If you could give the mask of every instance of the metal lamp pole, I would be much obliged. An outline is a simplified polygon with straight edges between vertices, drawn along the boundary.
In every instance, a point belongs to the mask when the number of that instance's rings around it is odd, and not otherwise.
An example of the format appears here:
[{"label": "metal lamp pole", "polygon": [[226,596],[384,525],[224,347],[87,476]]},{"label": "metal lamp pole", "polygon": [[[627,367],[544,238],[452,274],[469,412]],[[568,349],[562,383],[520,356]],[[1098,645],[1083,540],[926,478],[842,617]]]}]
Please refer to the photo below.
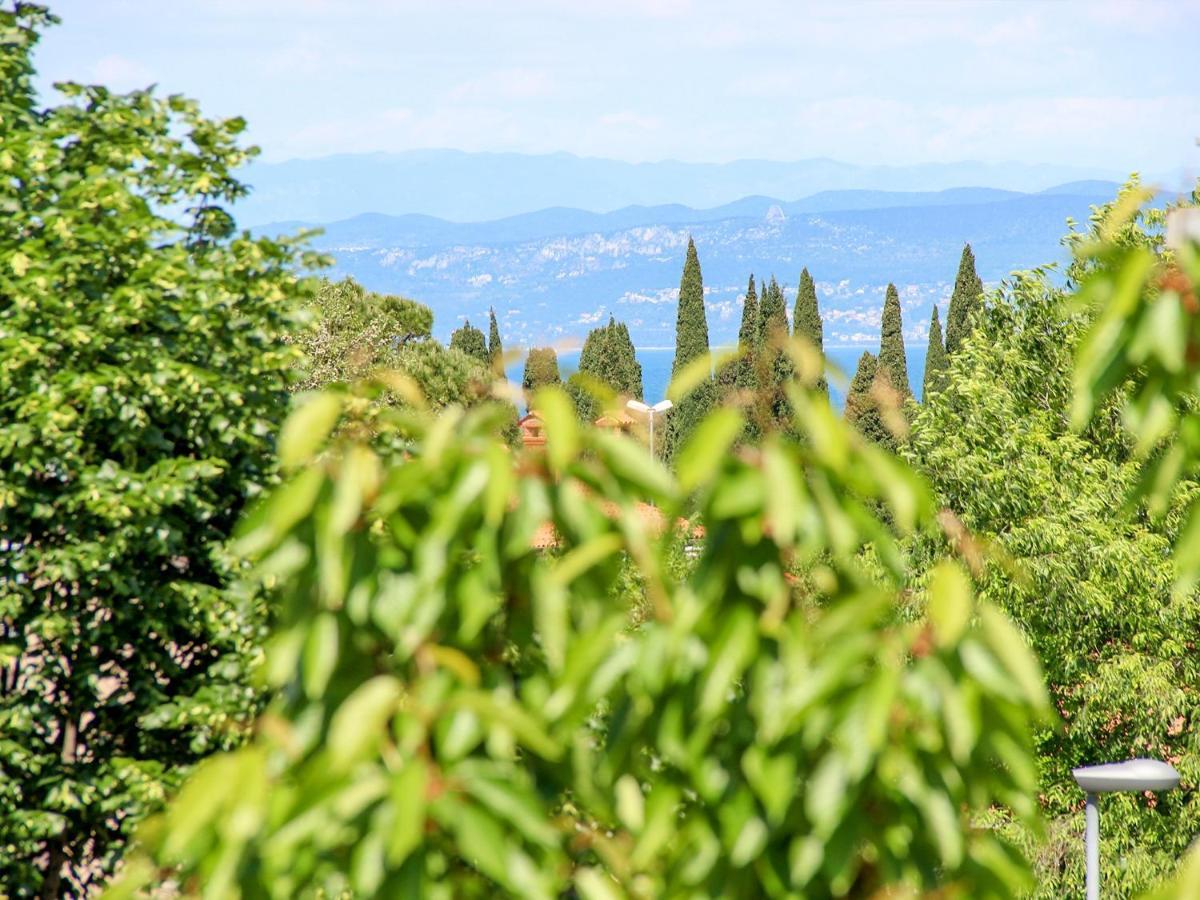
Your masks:
[{"label": "metal lamp pole", "polygon": [[1086,900],[1100,900],[1099,838],[1099,794],[1120,791],[1142,792],[1147,790],[1158,791],[1170,790],[1178,786],[1181,775],[1170,764],[1150,759],[1135,759],[1123,762],[1076,768],[1072,773],[1079,786],[1086,792],[1085,828]]},{"label": "metal lamp pole", "polygon": [[673,403],[668,400],[664,400],[652,406],[636,400],[628,400],[627,407],[632,410],[647,415],[649,422],[649,447],[652,457],[654,453],[654,425],[656,416],[667,411],[673,407]]}]

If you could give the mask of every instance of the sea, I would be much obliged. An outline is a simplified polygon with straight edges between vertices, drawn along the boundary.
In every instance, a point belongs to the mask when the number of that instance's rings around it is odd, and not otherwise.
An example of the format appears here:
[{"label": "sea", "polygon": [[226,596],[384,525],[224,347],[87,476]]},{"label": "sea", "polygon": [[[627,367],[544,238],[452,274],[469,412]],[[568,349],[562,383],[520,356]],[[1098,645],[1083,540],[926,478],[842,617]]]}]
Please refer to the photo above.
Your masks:
[{"label": "sea", "polygon": [[[862,353],[867,350],[878,353],[878,346],[846,345],[825,348],[830,395],[835,408],[840,409],[844,406],[845,393]],[[644,398],[647,403],[653,404],[665,398],[670,379],[674,352],[673,348],[648,347],[636,349],[636,355],[642,367]],[[910,385],[915,398],[920,401],[926,353],[926,347],[905,348]],[[564,380],[577,370],[580,349],[563,349],[558,352],[560,375]],[[523,375],[524,359],[518,359],[507,366],[506,373],[509,380],[520,384]]]}]

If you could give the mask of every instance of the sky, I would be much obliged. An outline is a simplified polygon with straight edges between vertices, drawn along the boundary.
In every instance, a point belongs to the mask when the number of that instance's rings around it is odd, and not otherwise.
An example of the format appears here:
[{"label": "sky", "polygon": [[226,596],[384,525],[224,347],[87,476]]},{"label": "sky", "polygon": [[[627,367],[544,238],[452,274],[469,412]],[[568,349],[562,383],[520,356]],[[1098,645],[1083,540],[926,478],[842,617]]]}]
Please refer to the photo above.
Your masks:
[{"label": "sky", "polygon": [[1186,177],[1200,173],[1200,81],[1195,72],[1195,37],[1200,31],[1200,0],[1043,0],[962,0],[799,2],[792,0],[589,0],[169,0],[49,0],[63,23],[46,34],[37,58],[43,86],[65,78],[130,89],[156,82],[163,91],[196,97],[209,115],[244,115],[266,161],[425,147],[474,151],[565,152],[633,161],[833,158],[858,164],[909,164],[969,160],[1067,164]]}]

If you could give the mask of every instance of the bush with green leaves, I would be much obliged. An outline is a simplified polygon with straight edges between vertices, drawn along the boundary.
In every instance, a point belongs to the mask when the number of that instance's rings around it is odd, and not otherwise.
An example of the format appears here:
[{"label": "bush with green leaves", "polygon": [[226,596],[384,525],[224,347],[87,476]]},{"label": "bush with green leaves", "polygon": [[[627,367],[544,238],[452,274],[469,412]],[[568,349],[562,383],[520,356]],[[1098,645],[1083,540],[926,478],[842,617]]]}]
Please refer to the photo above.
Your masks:
[{"label": "bush with green leaves", "polygon": [[[1150,195],[1135,183],[1127,187],[1090,232],[1072,237],[1076,259],[1070,274],[1079,287],[1073,303],[1090,322],[1080,342],[1073,374],[1072,425],[1080,431],[1119,423],[1125,431],[1137,477],[1125,485],[1127,506],[1137,508],[1172,540],[1168,611],[1195,602],[1200,574],[1200,493],[1194,486],[1200,471],[1200,366],[1200,243],[1181,226],[1170,247],[1164,247],[1164,235],[1175,230],[1161,211],[1142,209]],[[1200,887],[1200,851],[1194,850],[1175,881],[1161,889],[1155,897],[1179,900],[1194,897]],[[1199,830],[1194,812],[1184,820],[1170,823],[1159,836],[1165,846],[1176,848],[1194,839]],[[1189,738],[1196,732],[1196,680],[1178,678],[1172,694],[1186,690],[1186,710],[1178,726]],[[1182,655],[1195,656],[1196,632],[1171,621],[1164,626],[1168,640]],[[1194,748],[1189,739],[1183,801],[1191,800],[1197,779]],[[1200,215],[1200,186],[1183,209],[1173,211],[1179,225]],[[1137,701],[1156,709],[1164,700],[1143,690]]]},{"label": "bush with green leaves", "polygon": [[[142,831],[146,856],[130,860],[121,896],[170,872],[188,895],[292,898],[297,896],[526,897],[868,896],[891,889],[1006,898],[1029,884],[1022,857],[977,818],[995,808],[1036,828],[1031,729],[1048,711],[1037,663],[1014,628],[992,605],[975,602],[963,567],[948,560],[929,579],[929,618],[908,624],[894,614],[906,580],[896,531],[935,526],[932,497],[919,477],[841,422],[823,394],[791,393],[803,443],[769,435],[758,449],[732,453],[745,424],[733,408],[714,411],[680,450],[673,475],[634,441],[580,424],[566,394],[552,387],[535,398],[548,434],[544,454],[514,455],[495,441],[490,409],[449,409],[434,418],[395,408],[382,411],[366,444],[339,423],[357,407],[336,394],[319,395],[296,413],[280,444],[286,482],[243,522],[240,544],[274,591],[277,612],[265,666],[275,698],[249,746],[205,763],[165,813]],[[635,612],[613,590],[631,579],[642,593]],[[671,562],[682,540],[694,560],[683,570]],[[859,564],[865,544],[879,563],[870,575]],[[555,539],[549,552],[534,547],[549,526]],[[380,436],[386,418],[404,449]]]},{"label": "bush with green leaves", "polygon": [[274,436],[286,412],[298,351],[284,340],[293,328],[294,306],[311,288],[294,273],[307,261],[295,244],[238,233],[226,207],[246,191],[231,173],[252,155],[237,144],[243,121],[203,119],[193,101],[141,91],[118,95],[98,86],[60,85],[61,104],[42,108],[33,94],[31,56],[38,34],[53,18],[35,4],[0,4],[0,570],[0,892],[11,897],[82,895],[116,866],[132,823],[159,805],[198,758],[239,743],[258,708],[247,671],[259,655],[265,620],[259,600],[230,589],[240,563],[226,552],[227,540],[243,509],[274,477]]},{"label": "bush with green leaves", "polygon": [[[1200,829],[1200,814],[1190,788],[1200,780],[1200,760],[1195,743],[1200,693],[1200,598],[1195,590],[1175,590],[1170,548],[1181,532],[1184,505],[1200,494],[1192,472],[1182,481],[1173,472],[1155,515],[1143,503],[1127,501],[1141,480],[1140,463],[1131,453],[1135,439],[1122,428],[1120,409],[1129,369],[1111,382],[1116,394],[1097,403],[1094,417],[1071,422],[1071,406],[1092,397],[1092,370],[1085,379],[1074,376],[1075,360],[1088,361],[1087,332],[1112,313],[1107,300],[1069,307],[1069,290],[1095,266],[1081,254],[1064,288],[1050,270],[1014,274],[970,318],[975,333],[951,356],[944,386],[926,400],[914,422],[906,454],[930,480],[940,501],[957,516],[982,550],[979,593],[1013,616],[1041,660],[1063,726],[1040,734],[1041,801],[1049,820],[1048,840],[1027,845],[1038,861],[1038,897],[1077,896],[1083,892],[1082,795],[1069,772],[1075,766],[1146,756],[1169,760],[1183,773],[1185,789],[1154,796],[1120,793],[1103,801],[1105,890],[1128,897],[1164,878]],[[1162,212],[1151,210],[1124,225],[1122,243],[1144,260],[1156,260],[1161,242]],[[1091,228],[1068,239],[1077,249],[1104,243],[1117,201],[1096,209]],[[914,554],[936,562],[942,547],[929,545]]]}]

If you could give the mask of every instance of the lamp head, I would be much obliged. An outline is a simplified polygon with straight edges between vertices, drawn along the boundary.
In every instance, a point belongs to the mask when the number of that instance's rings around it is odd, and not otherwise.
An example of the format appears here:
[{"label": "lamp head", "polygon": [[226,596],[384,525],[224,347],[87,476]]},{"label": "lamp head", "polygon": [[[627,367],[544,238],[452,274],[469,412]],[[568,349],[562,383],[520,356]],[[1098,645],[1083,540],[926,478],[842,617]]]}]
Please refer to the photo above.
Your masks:
[{"label": "lamp head", "polygon": [[627,401],[627,407],[635,412],[646,413],[650,412],[650,407],[639,401],[631,399]]},{"label": "lamp head", "polygon": [[665,412],[673,407],[673,403],[668,400],[663,400],[653,406],[652,409],[657,413]]},{"label": "lamp head", "polygon": [[1087,793],[1100,793],[1122,791],[1160,791],[1173,789],[1179,785],[1180,773],[1172,765],[1156,760],[1143,758],[1114,763],[1075,768],[1072,773],[1079,786]]}]

